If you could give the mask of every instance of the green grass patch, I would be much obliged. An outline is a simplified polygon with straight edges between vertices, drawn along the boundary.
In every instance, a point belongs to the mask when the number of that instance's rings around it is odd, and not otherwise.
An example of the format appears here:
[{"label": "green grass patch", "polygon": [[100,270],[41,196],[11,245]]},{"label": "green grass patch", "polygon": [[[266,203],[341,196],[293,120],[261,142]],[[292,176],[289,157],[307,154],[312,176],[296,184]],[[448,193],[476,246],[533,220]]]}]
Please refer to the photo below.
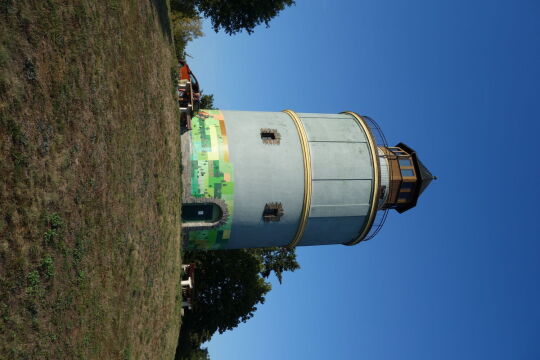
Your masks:
[{"label": "green grass patch", "polygon": [[50,0],[34,2],[0,0],[0,169],[0,176],[4,186],[0,187],[0,330],[0,359],[34,359],[173,358],[179,329],[180,221],[179,215],[180,189],[179,116],[174,94],[171,70],[176,62],[173,46],[164,24],[166,6],[156,7],[153,3],[116,0],[107,2]]}]

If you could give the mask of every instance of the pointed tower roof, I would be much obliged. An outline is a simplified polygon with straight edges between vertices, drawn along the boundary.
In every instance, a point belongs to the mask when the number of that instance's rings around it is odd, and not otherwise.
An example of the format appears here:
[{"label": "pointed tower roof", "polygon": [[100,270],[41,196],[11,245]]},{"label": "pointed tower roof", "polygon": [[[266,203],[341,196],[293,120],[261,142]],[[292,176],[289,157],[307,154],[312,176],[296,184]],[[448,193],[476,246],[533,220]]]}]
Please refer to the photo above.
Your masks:
[{"label": "pointed tower roof", "polygon": [[417,158],[419,168],[419,172],[421,180],[421,184],[419,192],[419,195],[421,195],[427,187],[428,187],[432,180],[436,179],[422,162]]},{"label": "pointed tower roof", "polygon": [[418,158],[416,151],[411,148],[404,143],[400,143],[396,145],[396,146],[401,148],[411,155],[413,160],[415,171],[417,175],[418,179],[418,186],[413,196],[413,201],[409,204],[407,206],[396,209],[400,214],[416,206],[418,198],[425,190],[433,180],[437,179]]}]

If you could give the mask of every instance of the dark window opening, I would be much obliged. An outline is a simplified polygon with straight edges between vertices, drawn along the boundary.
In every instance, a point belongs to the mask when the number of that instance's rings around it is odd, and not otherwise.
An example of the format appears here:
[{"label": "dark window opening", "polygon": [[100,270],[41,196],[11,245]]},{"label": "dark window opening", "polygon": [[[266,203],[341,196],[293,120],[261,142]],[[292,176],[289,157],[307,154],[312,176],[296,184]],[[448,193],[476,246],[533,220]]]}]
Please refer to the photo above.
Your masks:
[{"label": "dark window opening", "polygon": [[401,186],[401,189],[412,189],[414,184],[413,182],[403,182]]},{"label": "dark window opening", "polygon": [[406,156],[408,155],[405,151],[400,148],[396,147],[392,147],[388,148],[388,149],[397,156]]},{"label": "dark window opening", "polygon": [[379,197],[380,199],[384,199],[387,187],[386,189],[386,186],[382,186],[380,190],[380,195]]},{"label": "dark window opening", "polygon": [[410,192],[400,192],[399,194],[399,198],[404,199],[408,199],[410,198],[412,193]]},{"label": "dark window opening", "polygon": [[263,142],[263,143],[268,144],[279,144],[280,142],[281,137],[279,133],[276,129],[261,129],[260,131],[260,135]]},{"label": "dark window opening", "polygon": [[261,132],[261,138],[264,140],[275,140],[276,138],[275,134],[270,132]]},{"label": "dark window opening", "polygon": [[182,218],[183,222],[207,222],[212,223],[217,221],[223,217],[223,212],[221,208],[217,204],[209,203],[192,203],[188,204],[182,204]]},{"label": "dark window opening", "polygon": [[267,203],[265,206],[263,213],[263,220],[266,222],[276,222],[280,220],[284,213],[283,208],[281,203]]}]

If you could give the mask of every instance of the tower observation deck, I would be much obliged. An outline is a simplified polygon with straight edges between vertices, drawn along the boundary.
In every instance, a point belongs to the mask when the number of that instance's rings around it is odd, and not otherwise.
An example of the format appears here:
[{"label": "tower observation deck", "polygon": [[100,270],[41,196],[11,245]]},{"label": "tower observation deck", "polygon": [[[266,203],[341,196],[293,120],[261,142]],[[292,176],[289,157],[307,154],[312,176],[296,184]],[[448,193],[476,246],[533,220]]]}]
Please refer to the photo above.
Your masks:
[{"label": "tower observation deck", "polygon": [[201,110],[191,119],[192,129],[182,135],[183,194],[182,215],[184,244],[186,249],[224,249],[281,246],[289,247],[334,244],[353,245],[370,239],[380,230],[390,208],[402,213],[415,206],[420,195],[434,177],[420,161],[415,151],[403,143],[390,147],[377,123],[369,117],[350,112],[335,114],[297,113],[291,110],[280,112],[262,112]]}]

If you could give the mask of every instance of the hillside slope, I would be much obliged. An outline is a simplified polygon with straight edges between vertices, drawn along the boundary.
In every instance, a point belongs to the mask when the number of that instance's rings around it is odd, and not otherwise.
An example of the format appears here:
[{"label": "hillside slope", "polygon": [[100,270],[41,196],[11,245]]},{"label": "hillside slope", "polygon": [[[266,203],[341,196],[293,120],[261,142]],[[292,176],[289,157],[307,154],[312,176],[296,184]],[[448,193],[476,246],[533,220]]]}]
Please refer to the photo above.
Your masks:
[{"label": "hillside slope", "polygon": [[180,227],[179,211],[180,159],[178,116],[172,86],[174,59],[165,0],[136,1],[132,0],[84,1],[51,0],[35,1],[0,0],[0,330],[0,359],[110,359],[164,359],[173,357],[179,329]]}]

